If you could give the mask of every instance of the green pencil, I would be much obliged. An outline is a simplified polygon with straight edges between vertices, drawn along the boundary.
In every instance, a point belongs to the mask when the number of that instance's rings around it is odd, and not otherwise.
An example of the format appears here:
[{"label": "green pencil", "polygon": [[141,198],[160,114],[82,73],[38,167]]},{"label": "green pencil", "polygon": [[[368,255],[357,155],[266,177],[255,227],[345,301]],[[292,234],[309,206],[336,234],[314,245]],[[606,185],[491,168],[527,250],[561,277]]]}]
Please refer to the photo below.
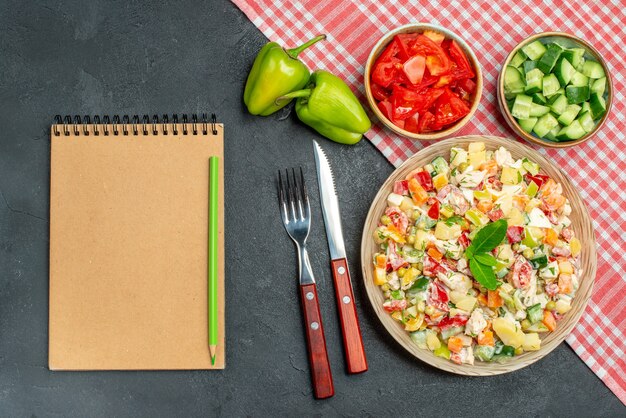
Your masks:
[{"label": "green pencil", "polygon": [[212,156],[209,160],[209,214],[208,237],[208,335],[209,350],[210,352],[212,365],[215,365],[215,360],[218,337],[218,236],[218,188],[219,180],[218,157]]}]

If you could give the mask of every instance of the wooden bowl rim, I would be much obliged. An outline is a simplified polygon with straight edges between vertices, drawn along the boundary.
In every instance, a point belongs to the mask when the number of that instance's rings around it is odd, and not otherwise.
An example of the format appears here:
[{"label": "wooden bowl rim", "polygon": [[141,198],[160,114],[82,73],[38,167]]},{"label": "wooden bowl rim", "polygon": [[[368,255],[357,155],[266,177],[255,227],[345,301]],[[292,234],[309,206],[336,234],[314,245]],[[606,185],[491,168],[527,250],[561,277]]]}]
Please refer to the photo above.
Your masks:
[{"label": "wooden bowl rim", "polygon": [[[581,144],[594,137],[604,125],[612,109],[613,93],[613,81],[605,60],[596,48],[583,39],[569,33],[563,32],[541,32],[530,36],[521,41],[508,55],[501,67],[498,78],[497,89],[497,99],[499,109],[509,127],[520,137],[532,143],[543,146],[553,148],[566,148]],[[536,40],[549,37],[559,37],[569,39],[583,47],[603,66],[607,80],[607,110],[604,115],[593,130],[577,140],[562,142],[551,141],[538,138],[531,134],[524,131],[512,115],[506,104],[506,100],[504,96],[504,70],[516,53],[524,46]]]},{"label": "wooden bowl rim", "polygon": [[[501,137],[477,135],[468,135],[444,140],[423,149],[408,159],[387,178],[377,193],[369,209],[364,226],[361,244],[361,266],[363,281],[372,308],[387,331],[401,346],[418,359],[437,368],[456,374],[471,376],[488,376],[512,372],[536,362],[551,352],[562,343],[579,321],[591,297],[597,269],[597,259],[595,235],[590,215],[583,199],[565,173],[537,151],[517,141]],[[539,163],[543,170],[558,177],[565,191],[572,191],[566,195],[573,207],[579,206],[579,218],[572,218],[574,223],[580,221],[580,230],[576,230],[577,236],[581,237],[583,248],[581,255],[581,268],[583,272],[579,280],[580,286],[573,301],[573,307],[559,323],[555,332],[539,335],[543,338],[541,350],[525,353],[505,363],[486,363],[478,361],[472,366],[464,364],[460,365],[436,356],[428,350],[419,348],[411,341],[408,333],[378,303],[382,296],[380,289],[373,283],[372,258],[375,246],[371,237],[381,210],[376,209],[377,203],[384,201],[392,189],[393,182],[418,165],[420,160],[429,161],[437,156],[448,152],[451,147],[460,144],[464,145],[473,141],[484,141],[488,150],[503,146],[509,149],[519,147],[524,155]],[[516,151],[513,155],[522,153]]]},{"label": "wooden bowl rim", "polygon": [[[467,123],[475,113],[480,103],[482,97],[483,87],[483,78],[480,63],[473,51],[462,37],[448,29],[438,25],[429,23],[410,23],[398,27],[388,32],[380,38],[371,50],[365,65],[364,72],[364,81],[365,91],[370,108],[381,122],[388,128],[397,134],[407,138],[423,141],[435,140],[450,136],[467,124]],[[425,30],[433,30],[445,34],[447,38],[451,38],[457,41],[466,54],[468,55],[476,73],[476,88],[472,105],[468,114],[448,129],[432,133],[422,134],[417,134],[403,129],[397,126],[387,119],[379,109],[371,92],[371,84],[370,79],[371,69],[375,61],[383,50],[391,41],[394,36],[400,33],[416,32]]]}]

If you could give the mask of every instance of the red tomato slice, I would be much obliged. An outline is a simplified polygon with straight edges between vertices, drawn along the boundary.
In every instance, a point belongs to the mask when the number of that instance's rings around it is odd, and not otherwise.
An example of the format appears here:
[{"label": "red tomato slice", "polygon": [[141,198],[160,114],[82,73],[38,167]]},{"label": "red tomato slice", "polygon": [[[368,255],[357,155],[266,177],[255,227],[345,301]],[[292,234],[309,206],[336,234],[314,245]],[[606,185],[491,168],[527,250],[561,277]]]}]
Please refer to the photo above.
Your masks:
[{"label": "red tomato slice", "polygon": [[397,57],[400,51],[399,46],[400,48],[400,43],[396,41],[395,37],[383,51],[379,57],[378,56],[377,62],[387,62],[391,60],[393,58]]},{"label": "red tomato slice", "polygon": [[415,55],[407,60],[403,65],[403,70],[409,81],[413,84],[418,84],[422,81],[424,74],[426,66],[426,58],[420,55]]},{"label": "red tomato slice", "polygon": [[387,119],[392,120],[392,105],[389,101],[385,100],[378,102],[377,105],[379,109]]},{"label": "red tomato slice", "polygon": [[435,105],[436,109],[435,114],[435,124],[432,128],[440,128],[457,121],[467,115],[470,111],[469,106],[461,99],[452,93],[447,87],[446,90],[437,100]]},{"label": "red tomato slice", "polygon": [[455,40],[449,40],[444,43],[444,48],[447,47],[448,52],[452,61],[456,63],[460,70],[468,71],[471,75],[467,78],[473,78],[475,75],[473,71],[472,67],[467,57],[462,49]]},{"label": "red tomato slice", "polygon": [[383,101],[388,99],[390,95],[390,92],[381,86],[375,83],[371,83],[371,91],[374,98],[378,100]]},{"label": "red tomato slice", "polygon": [[432,113],[427,111],[422,114],[418,125],[418,130],[421,134],[422,133],[430,131],[431,127],[431,126],[434,122],[435,117]]},{"label": "red tomato slice", "polygon": [[394,80],[396,76],[397,68],[396,64],[401,65],[399,60],[396,58],[392,58],[389,60],[378,60],[375,65],[372,75],[372,81],[377,84],[383,87],[388,87]]},{"label": "red tomato slice", "polygon": [[471,79],[467,78],[465,79],[460,80],[457,82],[457,86],[462,89],[469,94],[473,93],[476,87],[476,83]]},{"label": "red tomato slice", "polygon": [[427,213],[428,216],[432,219],[437,220],[439,217],[439,212],[440,206],[439,201],[435,201],[435,202],[430,208]]},{"label": "red tomato slice", "polygon": [[394,37],[394,41],[397,42],[398,52],[398,57],[404,60],[408,59],[413,55],[410,51],[410,44],[417,38],[418,34],[414,33],[409,33],[407,34],[399,34]]},{"label": "red tomato slice", "polygon": [[419,133],[418,127],[419,119],[419,113],[414,113],[413,115],[406,119],[405,120],[404,129],[411,132],[415,133]]}]

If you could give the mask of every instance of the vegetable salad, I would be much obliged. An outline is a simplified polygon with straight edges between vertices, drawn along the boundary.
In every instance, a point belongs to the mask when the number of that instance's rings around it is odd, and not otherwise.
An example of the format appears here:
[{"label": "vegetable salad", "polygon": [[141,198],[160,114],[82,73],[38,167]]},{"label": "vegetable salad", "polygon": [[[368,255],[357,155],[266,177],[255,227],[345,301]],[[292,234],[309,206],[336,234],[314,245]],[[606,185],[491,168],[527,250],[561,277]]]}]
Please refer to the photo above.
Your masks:
[{"label": "vegetable salad", "polygon": [[387,199],[387,207],[374,234],[379,250],[374,256],[374,282],[385,293],[384,309],[409,332],[412,339],[418,346],[459,364],[474,364],[475,359],[482,361],[502,361],[525,352],[538,350],[542,344],[539,334],[554,331],[561,317],[571,309],[571,303],[579,284],[581,244],[571,227],[571,207],[559,183],[540,171],[539,165],[525,158],[515,160],[507,149],[486,150],[483,142],[472,142],[467,149],[452,147],[449,160],[438,157],[430,163],[413,171],[403,180],[397,181]]}]

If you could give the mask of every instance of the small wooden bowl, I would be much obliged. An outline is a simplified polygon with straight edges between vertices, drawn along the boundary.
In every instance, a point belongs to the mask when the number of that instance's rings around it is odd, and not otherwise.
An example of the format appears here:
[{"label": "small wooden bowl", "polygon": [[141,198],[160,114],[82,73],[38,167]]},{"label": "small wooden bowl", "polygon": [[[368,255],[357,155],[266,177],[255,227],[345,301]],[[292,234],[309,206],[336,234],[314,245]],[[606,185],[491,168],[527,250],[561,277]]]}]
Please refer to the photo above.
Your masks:
[{"label": "small wooden bowl", "polygon": [[[595,48],[590,44],[584,40],[568,33],[558,32],[543,32],[531,36],[525,39],[512,50],[504,62],[500,71],[497,86],[497,96],[499,108],[510,128],[520,137],[530,142],[547,147],[560,148],[565,148],[580,144],[590,139],[602,128],[610,113],[612,104],[613,92],[613,85],[611,75],[607,67],[606,62]],[[568,46],[582,48],[586,50],[586,54],[591,56],[603,66],[607,80],[607,84],[606,103],[607,109],[604,115],[592,131],[577,140],[558,142],[540,138],[523,130],[512,115],[506,103],[504,92],[504,70],[518,51],[523,47],[536,40],[542,40],[546,38],[553,38],[553,40],[560,40],[564,46]]]},{"label": "small wooden bowl", "polygon": [[[365,64],[364,79],[366,96],[370,107],[377,117],[383,124],[394,132],[405,137],[418,140],[434,140],[446,137],[461,129],[471,118],[474,114],[479,104],[483,88],[483,83],[482,72],[478,60],[473,52],[464,40],[452,31],[437,25],[422,23],[410,24],[401,26],[389,32],[378,41],[373,48]],[[384,116],[378,107],[376,101],[371,92],[371,73],[374,65],[378,57],[392,40],[395,35],[403,33],[420,33],[426,30],[431,30],[442,33],[448,38],[454,39],[464,51],[470,62],[476,75],[476,88],[473,94],[472,101],[472,105],[469,114],[447,129],[430,133],[418,134],[402,129],[394,124]]]},{"label": "small wooden bowl", "polygon": [[[426,147],[414,155],[392,173],[382,186],[373,201],[365,222],[361,246],[361,259],[363,280],[369,299],[376,314],[386,329],[396,341],[417,358],[437,368],[458,374],[473,376],[487,376],[510,372],[527,366],[539,360],[557,347],[567,336],[579,320],[584,311],[591,294],[597,266],[595,237],[590,216],[582,199],[565,173],[536,151],[516,141],[497,137],[472,135],[448,139]],[[555,332],[542,335],[542,345],[540,350],[523,354],[501,364],[476,361],[474,365],[458,365],[448,360],[436,356],[429,350],[419,348],[411,339],[408,332],[383,309],[383,292],[374,283],[372,258],[378,248],[373,239],[373,234],[386,207],[387,195],[392,192],[394,182],[403,179],[409,172],[430,162],[437,156],[448,158],[451,147],[456,146],[466,147],[470,142],[484,141],[487,149],[494,150],[501,146],[506,147],[515,158],[527,157],[540,165],[543,171],[562,185],[564,194],[569,200],[572,210],[571,218],[572,227],[582,246],[580,257],[582,273],[579,279],[580,286],[572,303],[572,309],[559,321]]]}]

